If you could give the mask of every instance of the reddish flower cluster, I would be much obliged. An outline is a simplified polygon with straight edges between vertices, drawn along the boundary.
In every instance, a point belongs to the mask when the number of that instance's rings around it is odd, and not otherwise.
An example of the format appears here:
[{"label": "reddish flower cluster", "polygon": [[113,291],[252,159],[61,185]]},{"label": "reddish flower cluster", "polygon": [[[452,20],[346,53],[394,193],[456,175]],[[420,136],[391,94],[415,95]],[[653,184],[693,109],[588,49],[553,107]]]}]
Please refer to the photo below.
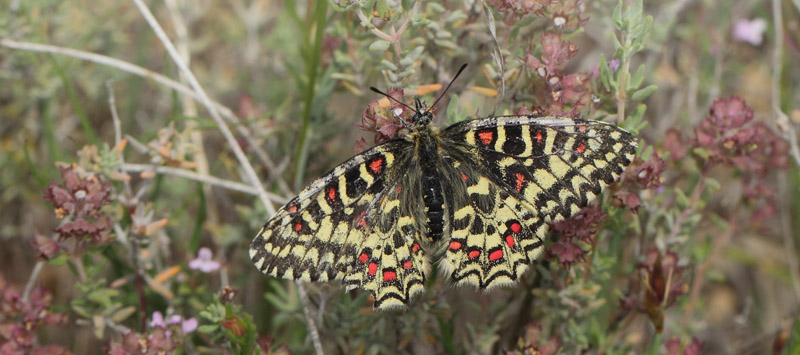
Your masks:
[{"label": "reddish flower cluster", "polygon": [[735,96],[727,99],[717,99],[712,103],[709,116],[701,122],[700,126],[695,129],[695,137],[693,142],[695,147],[703,148],[707,151],[709,163],[714,164],[721,163],[731,165],[745,172],[751,173],[757,176],[763,176],[771,170],[788,167],[788,143],[776,134],[762,123],[752,123],[753,111],[743,100]]},{"label": "reddish flower cluster", "polygon": [[620,300],[624,309],[644,311],[650,318],[659,333],[663,326],[664,309],[675,304],[677,298],[688,291],[687,277],[684,266],[679,265],[679,257],[677,253],[670,251],[662,252],[656,248],[651,248],[646,253],[646,260],[638,264],[640,293]]},{"label": "reddish flower cluster", "polygon": [[650,159],[646,162],[637,157],[631,165],[626,169],[621,178],[621,189],[613,195],[620,205],[633,211],[637,212],[642,203],[636,191],[643,189],[658,189],[664,180],[662,175],[666,169],[666,162],[657,154],[653,152]]},{"label": "reddish flower cluster", "polygon": [[570,218],[550,225],[550,229],[553,233],[558,234],[561,238],[547,249],[548,258],[556,260],[563,266],[568,268],[573,264],[580,261],[585,261],[585,255],[589,252],[583,248],[579,242],[591,244],[601,222],[608,215],[598,206],[590,206],[582,210]]},{"label": "reddish flower cluster", "polygon": [[[361,123],[356,125],[359,129],[374,133],[374,143],[377,144],[399,136],[401,130],[405,128],[404,122],[410,122],[415,112],[407,107],[397,102],[404,102],[404,94],[403,89],[393,88],[386,92],[396,100],[389,100],[390,104],[388,108],[381,108],[378,100],[373,100],[367,107],[362,115]],[[363,137],[356,144],[356,152],[364,151],[369,145]]]},{"label": "reddish flower cluster", "polygon": [[58,325],[65,324],[68,318],[64,313],[50,313],[50,304],[53,296],[40,287],[33,288],[28,300],[22,299],[21,294],[6,283],[4,279],[0,276],[0,326],[0,354],[23,354],[27,353],[40,354],[67,354],[68,350],[53,345],[42,347],[36,346],[35,335],[41,326]]},{"label": "reddish flower cluster", "polygon": [[789,143],[761,122],[753,122],[753,110],[742,100],[736,97],[725,99],[714,100],[709,115],[695,130],[695,137],[692,142],[696,148],[700,148],[707,153],[706,168],[719,164],[729,165],[739,170],[743,184],[744,197],[752,206],[756,206],[750,221],[755,228],[759,228],[764,220],[777,211],[775,192],[762,182],[769,171],[788,168],[789,150]]},{"label": "reddish flower cluster", "polygon": [[108,348],[104,349],[108,355],[121,355],[138,354],[153,355],[170,353],[178,348],[180,344],[180,340],[172,336],[166,327],[153,327],[149,334],[141,335],[135,332],[131,331],[123,335],[121,340],[118,342],[111,340]]},{"label": "reddish flower cluster", "polygon": [[[113,240],[110,233],[112,223],[110,218],[102,211],[102,206],[109,204],[110,184],[99,177],[94,175],[81,176],[73,167],[61,167],[61,173],[63,185],[52,183],[47,187],[44,198],[55,206],[55,213],[57,217],[63,219],[61,225],[55,229],[60,246],[72,253],[79,253],[91,245],[103,245],[109,243]],[[40,238],[36,238],[34,245],[44,257],[52,256],[55,248],[52,244]]]},{"label": "reddish flower cluster", "polygon": [[274,338],[270,335],[261,335],[259,334],[257,338],[257,344],[261,351],[261,354],[276,355],[288,355],[292,353],[287,346],[282,343],[275,347],[275,342]]},{"label": "reddish flower cluster", "polygon": [[662,305],[669,306],[675,303],[677,297],[687,292],[688,287],[684,273],[685,267],[679,265],[679,258],[678,254],[669,250],[663,253],[656,248],[650,248],[646,254],[646,260],[638,265],[638,267],[644,280],[647,284],[646,293],[648,301],[655,305]]},{"label": "reddish flower cluster", "polygon": [[566,75],[562,72],[569,60],[577,54],[578,48],[573,43],[563,41],[560,34],[554,33],[543,33],[541,39],[542,53],[540,57],[536,57],[529,51],[522,63],[542,80],[546,89],[550,92],[548,113],[575,117],[579,115],[577,111],[588,104],[591,96],[590,77],[589,73],[575,73]]},{"label": "reddish flower cluster", "polygon": [[499,11],[509,11],[520,16],[528,14],[534,14],[538,16],[551,18],[555,27],[574,30],[582,26],[589,19],[582,17],[583,5],[583,0],[562,0],[558,1],[552,0],[488,0],[487,2],[493,7]]},{"label": "reddish flower cluster", "polygon": [[522,344],[521,350],[512,352],[508,351],[503,351],[503,353],[508,355],[513,354],[535,354],[546,355],[557,354],[563,345],[561,340],[555,336],[551,336],[547,339],[544,339],[541,325],[532,322],[525,326],[523,337],[519,339],[518,344]]},{"label": "reddish flower cluster", "polygon": [[691,339],[687,345],[683,346],[681,340],[676,337],[672,337],[665,343],[666,351],[666,355],[699,355],[703,353],[704,343],[695,338],[691,338]]}]

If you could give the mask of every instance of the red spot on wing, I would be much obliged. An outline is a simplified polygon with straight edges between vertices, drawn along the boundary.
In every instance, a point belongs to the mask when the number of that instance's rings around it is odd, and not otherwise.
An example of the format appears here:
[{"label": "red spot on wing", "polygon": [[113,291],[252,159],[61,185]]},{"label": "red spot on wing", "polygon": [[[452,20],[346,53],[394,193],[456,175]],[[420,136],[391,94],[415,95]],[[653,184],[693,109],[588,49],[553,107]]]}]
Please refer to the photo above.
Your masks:
[{"label": "red spot on wing", "polygon": [[511,224],[510,228],[512,232],[516,234],[517,232],[518,234],[521,229],[521,225],[517,222],[515,222]]},{"label": "red spot on wing", "polygon": [[501,248],[490,253],[489,258],[490,261],[494,261],[503,258],[503,252]]},{"label": "red spot on wing", "polygon": [[468,176],[462,172],[461,173],[461,177],[464,182],[467,182],[468,178]]},{"label": "red spot on wing", "polygon": [[507,244],[509,248],[513,248],[515,244],[515,242],[512,235],[507,235],[505,239],[506,243]]},{"label": "red spot on wing", "polygon": [[359,259],[362,263],[366,263],[368,259],[368,257],[367,253],[362,253],[359,258]]},{"label": "red spot on wing", "polygon": [[298,206],[297,205],[293,205],[288,207],[288,211],[291,213],[293,213],[297,212],[298,208]]},{"label": "red spot on wing", "polygon": [[520,192],[526,180],[525,176],[521,173],[515,173],[516,180],[515,181],[516,185],[516,189],[519,193]]},{"label": "red spot on wing", "polygon": [[366,211],[362,211],[357,218],[357,225],[359,228],[363,228],[366,224],[366,219],[365,217]]},{"label": "red spot on wing", "polygon": [[383,158],[377,158],[370,162],[369,164],[369,168],[372,172],[374,174],[379,174],[382,172],[384,160]]},{"label": "red spot on wing", "polygon": [[402,185],[400,185],[398,184],[396,188],[396,193],[399,194],[401,193],[402,189]]},{"label": "red spot on wing", "polygon": [[418,243],[415,243],[412,248],[412,252],[415,253],[419,251],[420,249],[420,247]]},{"label": "red spot on wing", "polygon": [[580,144],[576,149],[579,153],[583,153],[584,152],[586,148],[584,144]]},{"label": "red spot on wing", "polygon": [[377,269],[377,264],[375,263],[370,263],[368,267],[368,271],[369,275],[375,276]]},{"label": "red spot on wing", "polygon": [[476,258],[480,255],[480,251],[476,250],[475,250],[468,252],[468,256],[470,259],[474,259]]},{"label": "red spot on wing", "polygon": [[302,228],[303,227],[302,222],[297,222],[294,227],[295,232],[299,232]]},{"label": "red spot on wing", "polygon": [[578,127],[579,131],[583,133],[586,132],[586,126],[584,125],[582,125]]},{"label": "red spot on wing", "polygon": [[335,200],[336,198],[336,190],[334,187],[330,187],[327,195],[329,200]]},{"label": "red spot on wing", "polygon": [[481,131],[483,132],[478,132],[478,136],[480,141],[483,145],[489,145],[493,139],[494,135],[494,132],[490,131]]},{"label": "red spot on wing", "polygon": [[535,140],[536,138],[537,143],[541,143],[543,139],[543,136],[541,132],[537,131],[535,135]]},{"label": "red spot on wing", "polygon": [[383,273],[384,282],[392,281],[397,279],[397,276],[395,271],[389,270],[385,270]]},{"label": "red spot on wing", "polygon": [[403,263],[403,268],[406,269],[411,269],[412,267],[413,266],[411,261],[409,260],[408,260]]},{"label": "red spot on wing", "polygon": [[453,250],[457,250],[461,248],[463,244],[457,241],[451,241],[449,245],[449,249]]}]

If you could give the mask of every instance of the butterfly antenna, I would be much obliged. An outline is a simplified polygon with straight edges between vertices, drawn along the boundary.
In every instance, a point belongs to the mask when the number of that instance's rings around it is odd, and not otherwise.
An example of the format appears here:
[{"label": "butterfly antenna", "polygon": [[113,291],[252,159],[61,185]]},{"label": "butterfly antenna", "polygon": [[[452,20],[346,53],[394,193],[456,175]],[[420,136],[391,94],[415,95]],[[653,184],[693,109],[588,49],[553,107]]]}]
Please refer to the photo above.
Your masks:
[{"label": "butterfly antenna", "polygon": [[442,98],[459,76],[465,69],[467,67],[467,63],[464,63],[460,68],[451,81],[442,93],[427,110],[426,113],[430,112]]},{"label": "butterfly antenna", "polygon": [[374,87],[370,87],[370,89],[374,92],[382,95],[386,97],[391,100],[392,100],[405,107],[415,112],[419,112],[419,110],[413,108],[390,95]]}]

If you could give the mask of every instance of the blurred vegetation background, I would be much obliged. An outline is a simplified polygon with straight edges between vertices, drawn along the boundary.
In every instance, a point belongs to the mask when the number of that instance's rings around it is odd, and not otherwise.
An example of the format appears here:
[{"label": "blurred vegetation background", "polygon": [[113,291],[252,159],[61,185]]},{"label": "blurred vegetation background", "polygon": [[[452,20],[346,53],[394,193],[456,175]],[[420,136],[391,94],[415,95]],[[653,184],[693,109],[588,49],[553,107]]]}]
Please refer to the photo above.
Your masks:
[{"label": "blurred vegetation background", "polygon": [[[8,0],[0,4],[0,310],[0,353],[347,353],[568,353],[729,354],[800,353],[800,332],[796,326],[800,288],[797,130],[800,118],[800,1],[677,1],[505,0],[428,2],[377,0],[284,1],[258,0],[72,1]],[[339,284],[297,284],[260,275],[248,259],[249,242],[269,216],[307,183],[356,152],[396,132],[390,105],[367,88],[402,89],[406,101],[418,96],[430,104],[463,62],[471,64],[436,109],[438,126],[469,118],[518,113],[551,114],[613,121],[641,137],[639,158],[595,206],[553,227],[546,254],[534,264],[518,286],[486,293],[456,288],[438,274],[430,277],[424,294],[405,312],[376,313],[366,292],[344,290]]]}]

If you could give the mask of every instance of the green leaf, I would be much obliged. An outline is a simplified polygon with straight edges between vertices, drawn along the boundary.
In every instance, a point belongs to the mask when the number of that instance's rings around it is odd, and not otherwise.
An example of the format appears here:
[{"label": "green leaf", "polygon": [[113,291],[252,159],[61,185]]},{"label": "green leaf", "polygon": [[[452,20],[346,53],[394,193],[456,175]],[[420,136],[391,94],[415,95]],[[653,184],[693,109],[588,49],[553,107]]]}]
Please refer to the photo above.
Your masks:
[{"label": "green leaf", "polygon": [[65,264],[68,260],[69,258],[67,254],[65,253],[59,253],[58,255],[48,260],[48,263],[53,266],[61,266]]},{"label": "green leaf", "polygon": [[706,187],[711,191],[717,191],[721,190],[721,185],[716,179],[710,178],[705,178],[704,182],[705,182]]},{"label": "green leaf", "polygon": [[388,18],[391,14],[392,11],[390,6],[389,5],[387,0],[378,0],[376,4],[375,9],[378,14],[379,17]]},{"label": "green leaf", "polygon": [[629,78],[631,78],[627,86],[629,90],[634,90],[638,88],[642,83],[644,79],[645,66],[643,64],[638,67],[638,68],[634,75]]},{"label": "green leaf", "polygon": [[708,160],[709,158],[709,154],[708,150],[704,148],[698,147],[699,148],[695,148],[691,151],[695,154],[699,156],[704,160]]},{"label": "green leaf", "polygon": [[87,295],[87,299],[100,305],[104,307],[109,306],[112,302],[111,298],[116,296],[120,293],[116,290],[112,289],[102,289],[91,292]]},{"label": "green leaf", "polygon": [[215,324],[211,325],[203,325],[198,327],[198,332],[208,334],[214,332],[218,329],[219,329],[219,325]]},{"label": "green leaf", "polygon": [[614,10],[612,14],[612,19],[616,28],[621,28],[623,24],[622,15],[622,10],[623,2],[624,1],[620,0]]},{"label": "green leaf", "polygon": [[390,44],[389,42],[381,39],[379,39],[370,44],[369,49],[371,51],[385,51],[389,48]]},{"label": "green leaf", "polygon": [[681,208],[685,208],[689,206],[691,202],[687,195],[686,195],[682,189],[676,187],[674,190],[676,196],[676,200],[678,204]]},{"label": "green leaf", "polygon": [[135,313],[136,313],[137,309],[137,308],[133,306],[129,306],[118,310],[111,315],[111,319],[115,322],[117,323],[121,323],[122,322]]},{"label": "green leaf", "polygon": [[388,69],[391,71],[398,71],[399,69],[395,64],[385,59],[381,60],[381,64],[382,64]]},{"label": "green leaf", "polygon": [[424,47],[422,46],[418,46],[412,50],[403,58],[399,61],[399,64],[404,67],[408,67],[416,61],[417,61],[420,56],[423,52],[424,51]]},{"label": "green leaf", "polygon": [[658,89],[656,85],[651,85],[636,91],[630,96],[631,100],[636,101],[640,101],[645,99],[651,94]]},{"label": "green leaf", "polygon": [[609,75],[609,70],[608,63],[604,55],[601,52],[600,57],[601,62],[600,65],[600,73],[601,81],[604,87],[608,91],[613,91],[617,88],[614,85],[612,88],[612,82],[611,75]]}]

